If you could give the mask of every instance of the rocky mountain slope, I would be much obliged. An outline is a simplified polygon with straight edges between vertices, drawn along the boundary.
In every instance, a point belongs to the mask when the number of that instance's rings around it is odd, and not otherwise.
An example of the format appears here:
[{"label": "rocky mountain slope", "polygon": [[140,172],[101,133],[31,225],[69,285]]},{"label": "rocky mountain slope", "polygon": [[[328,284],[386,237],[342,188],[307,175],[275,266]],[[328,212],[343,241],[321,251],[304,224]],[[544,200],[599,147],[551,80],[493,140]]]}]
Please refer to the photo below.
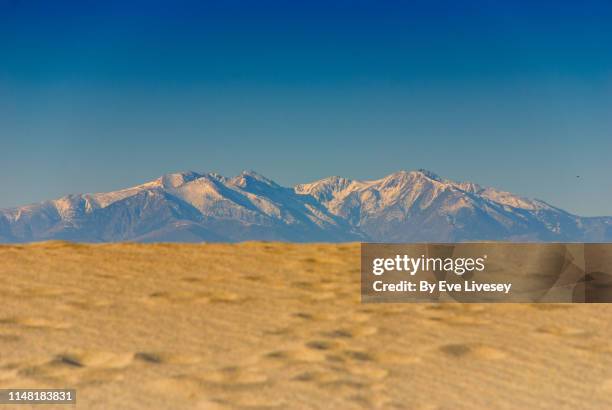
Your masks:
[{"label": "rocky mountain slope", "polygon": [[333,177],[291,188],[283,187],[254,172],[244,172],[232,179],[213,173],[202,174],[193,172],[169,174],[139,186],[108,193],[71,195],[55,200],[0,211],[0,242],[24,242],[54,239],[93,242],[126,241],[160,242],[272,240],[306,242],[316,241],[331,242],[356,241],[401,242],[430,241],[445,242],[483,240],[528,241],[584,241],[589,242],[612,241],[612,217],[578,217],[539,200],[533,200],[475,184],[450,181],[425,170],[401,171],[378,180],[362,181]]}]

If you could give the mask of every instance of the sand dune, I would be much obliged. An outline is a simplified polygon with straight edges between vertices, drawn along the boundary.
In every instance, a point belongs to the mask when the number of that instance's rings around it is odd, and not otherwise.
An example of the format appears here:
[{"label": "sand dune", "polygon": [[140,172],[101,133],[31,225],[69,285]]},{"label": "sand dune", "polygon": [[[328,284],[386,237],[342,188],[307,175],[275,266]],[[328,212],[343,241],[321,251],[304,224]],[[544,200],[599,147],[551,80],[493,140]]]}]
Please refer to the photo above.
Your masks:
[{"label": "sand dune", "polygon": [[359,245],[302,245],[267,243],[249,243],[238,245],[83,245],[55,242],[33,245],[0,247],[1,308],[0,315],[0,388],[77,388],[77,408],[88,409],[585,409],[612,409],[612,305],[361,304],[359,292]]}]

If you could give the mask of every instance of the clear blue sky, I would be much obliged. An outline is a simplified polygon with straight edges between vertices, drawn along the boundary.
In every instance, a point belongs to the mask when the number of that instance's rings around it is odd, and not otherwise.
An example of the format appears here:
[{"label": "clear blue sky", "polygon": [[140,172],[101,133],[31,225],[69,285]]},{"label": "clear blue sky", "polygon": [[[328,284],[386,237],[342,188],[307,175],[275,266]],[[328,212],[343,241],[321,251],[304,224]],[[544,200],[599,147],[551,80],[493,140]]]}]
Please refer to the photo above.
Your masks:
[{"label": "clear blue sky", "polygon": [[320,1],[96,1],[0,0],[0,207],[13,206],[74,193],[111,190],[136,184],[168,172],[192,169],[232,175],[252,168],[286,186],[331,175],[374,179],[401,169],[427,168],[448,178],[473,181],[545,200],[570,211],[586,215],[612,215],[612,9],[610,1]]}]

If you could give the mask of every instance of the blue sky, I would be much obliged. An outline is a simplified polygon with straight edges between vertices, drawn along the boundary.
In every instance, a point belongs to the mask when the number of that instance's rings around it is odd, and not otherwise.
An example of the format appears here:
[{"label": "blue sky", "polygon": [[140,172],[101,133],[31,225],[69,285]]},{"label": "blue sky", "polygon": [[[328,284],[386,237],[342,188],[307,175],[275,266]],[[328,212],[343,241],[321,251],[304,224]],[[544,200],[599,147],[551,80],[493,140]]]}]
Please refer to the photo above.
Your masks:
[{"label": "blue sky", "polygon": [[582,215],[612,215],[612,6],[609,2],[391,1],[165,1],[68,1],[0,0],[0,208],[81,192],[113,190],[149,180],[168,172],[193,169],[232,175],[251,168],[287,186],[332,175],[360,178],[377,178],[401,169],[425,168],[452,179],[469,180],[541,199]]}]

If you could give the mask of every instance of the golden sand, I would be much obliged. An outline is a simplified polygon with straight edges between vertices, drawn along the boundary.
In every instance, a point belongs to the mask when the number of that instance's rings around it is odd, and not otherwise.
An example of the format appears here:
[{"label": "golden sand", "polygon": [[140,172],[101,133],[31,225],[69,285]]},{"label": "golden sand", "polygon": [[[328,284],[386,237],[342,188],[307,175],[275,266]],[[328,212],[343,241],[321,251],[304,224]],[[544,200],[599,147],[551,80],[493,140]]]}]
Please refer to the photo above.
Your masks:
[{"label": "golden sand", "polygon": [[[264,243],[232,245],[139,245],[135,244],[83,245],[56,242],[23,246],[0,246],[1,307],[0,316],[0,388],[76,388],[78,409],[589,409],[612,409],[612,305],[461,304],[360,304],[359,245],[307,245]],[[47,405],[45,409],[72,407]]]}]

